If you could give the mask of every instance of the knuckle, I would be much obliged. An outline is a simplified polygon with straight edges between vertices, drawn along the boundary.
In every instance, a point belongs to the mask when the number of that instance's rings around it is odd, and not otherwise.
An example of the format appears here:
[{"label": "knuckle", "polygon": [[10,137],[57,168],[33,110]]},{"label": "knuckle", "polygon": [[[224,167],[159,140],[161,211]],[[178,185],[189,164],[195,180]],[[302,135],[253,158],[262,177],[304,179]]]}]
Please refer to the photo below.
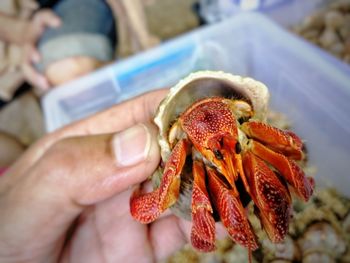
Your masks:
[{"label": "knuckle", "polygon": [[71,174],[75,167],[79,156],[73,145],[74,139],[69,138],[58,141],[54,144],[48,151],[46,155],[48,166],[56,170],[56,171],[51,174],[67,175]]}]

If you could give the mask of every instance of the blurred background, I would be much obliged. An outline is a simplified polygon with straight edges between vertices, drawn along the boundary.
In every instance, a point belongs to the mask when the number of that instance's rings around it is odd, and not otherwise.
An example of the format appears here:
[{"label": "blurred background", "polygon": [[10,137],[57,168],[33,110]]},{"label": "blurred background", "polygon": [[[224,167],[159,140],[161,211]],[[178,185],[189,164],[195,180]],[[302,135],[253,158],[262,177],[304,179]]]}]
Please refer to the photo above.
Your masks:
[{"label": "blurred background", "polygon": [[[308,207],[297,204],[295,209],[299,209],[300,215],[292,226],[291,235],[284,244],[278,246],[267,243],[254,255],[255,262],[350,262],[350,210],[349,191],[350,126],[350,0],[137,0],[0,0],[0,167],[7,167],[31,144],[47,133],[149,90],[171,86],[190,73],[199,70],[221,70],[240,75],[253,77],[263,82],[271,89],[271,108],[283,114],[301,137],[306,139],[309,151],[310,170],[323,185],[335,187],[338,191],[328,188],[317,195]],[[220,242],[218,252],[202,255],[186,247],[170,258],[168,262],[234,262],[247,262],[246,252],[227,240]],[[304,241],[315,238],[314,243]],[[322,234],[332,238],[321,238]],[[285,261],[274,261],[281,258]]]}]

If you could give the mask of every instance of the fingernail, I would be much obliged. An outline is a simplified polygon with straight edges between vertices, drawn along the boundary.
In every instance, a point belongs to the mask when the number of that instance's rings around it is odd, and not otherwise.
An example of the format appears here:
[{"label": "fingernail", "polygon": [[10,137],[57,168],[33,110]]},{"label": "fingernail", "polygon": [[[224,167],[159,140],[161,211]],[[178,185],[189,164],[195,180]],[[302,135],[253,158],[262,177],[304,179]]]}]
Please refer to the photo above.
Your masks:
[{"label": "fingernail", "polygon": [[114,151],[114,155],[116,160],[117,166],[130,166],[135,165],[146,159],[149,153],[151,145],[151,135],[147,127],[143,124],[139,124],[116,134],[112,140],[112,146]]}]

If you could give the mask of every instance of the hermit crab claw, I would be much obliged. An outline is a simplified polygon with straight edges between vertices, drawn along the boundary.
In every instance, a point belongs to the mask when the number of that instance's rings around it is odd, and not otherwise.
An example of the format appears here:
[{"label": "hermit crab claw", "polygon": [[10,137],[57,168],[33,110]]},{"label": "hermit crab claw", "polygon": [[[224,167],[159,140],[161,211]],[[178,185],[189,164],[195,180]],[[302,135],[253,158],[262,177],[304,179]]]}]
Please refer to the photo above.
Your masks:
[{"label": "hermit crab claw", "polygon": [[[307,178],[296,162],[304,158],[302,139],[290,131],[284,131],[266,124],[266,114],[269,95],[266,86],[255,80],[225,73],[204,71],[192,74],[178,83],[160,105],[154,121],[159,128],[159,143],[161,150],[162,162],[166,165],[159,167],[161,172],[154,175],[155,188],[153,192],[144,194],[137,190],[130,199],[130,209],[133,217],[143,223],[149,223],[157,219],[163,211],[170,207],[176,215],[192,221],[191,242],[196,249],[207,252],[215,249],[215,219],[219,218],[234,241],[246,247],[251,251],[258,248],[258,240],[249,221],[242,201],[244,193],[249,195],[255,206],[255,211],[270,239],[275,242],[282,241],[287,233],[291,211],[292,200],[289,189],[293,190],[300,198],[306,201],[311,197],[314,187],[313,179]],[[242,181],[244,187],[239,187]]]}]

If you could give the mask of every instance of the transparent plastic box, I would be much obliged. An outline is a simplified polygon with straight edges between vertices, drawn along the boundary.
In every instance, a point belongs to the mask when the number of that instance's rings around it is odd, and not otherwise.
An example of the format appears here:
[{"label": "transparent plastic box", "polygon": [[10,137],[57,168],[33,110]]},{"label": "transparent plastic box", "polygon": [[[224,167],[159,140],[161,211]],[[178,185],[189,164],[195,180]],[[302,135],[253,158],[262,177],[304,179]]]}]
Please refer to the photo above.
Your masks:
[{"label": "transparent plastic box", "polygon": [[350,68],[336,59],[284,30],[263,16],[255,13],[246,13],[199,30],[168,42],[157,48],[123,61],[116,63],[88,76],[53,90],[43,98],[43,106],[48,130],[52,131],[66,124],[84,117],[139,94],[157,88],[170,86],[191,72],[204,69],[219,70],[252,77],[263,82],[269,87],[271,95],[271,108],[287,115],[294,129],[306,142],[310,164],[316,167],[318,182],[333,185],[350,196]]},{"label": "transparent plastic box", "polygon": [[199,0],[199,13],[204,20],[208,23],[214,23],[243,12],[252,11],[260,12],[268,16],[278,23],[286,27],[293,26],[301,22],[304,18],[317,10],[326,6],[335,0],[313,0],[309,1],[301,0]]}]

